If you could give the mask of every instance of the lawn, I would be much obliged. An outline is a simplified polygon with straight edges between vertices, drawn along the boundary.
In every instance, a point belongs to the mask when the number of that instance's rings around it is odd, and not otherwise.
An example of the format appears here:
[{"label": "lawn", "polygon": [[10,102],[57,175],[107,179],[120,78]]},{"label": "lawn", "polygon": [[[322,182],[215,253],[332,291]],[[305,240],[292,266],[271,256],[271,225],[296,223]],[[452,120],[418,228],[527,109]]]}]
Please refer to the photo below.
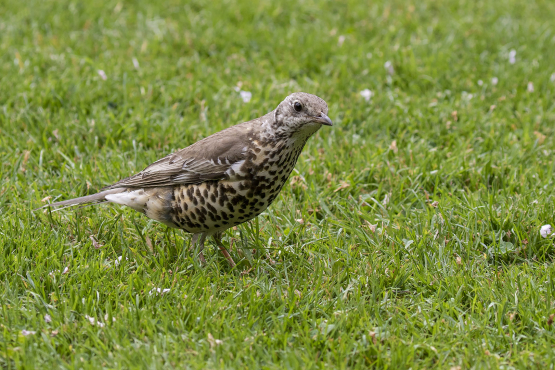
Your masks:
[{"label": "lawn", "polygon": [[[4,0],[0,6],[0,368],[80,368],[303,369],[328,368],[553,368],[555,361],[555,296],[554,240],[540,237],[541,224],[555,224],[555,140],[555,1],[445,1],[239,1],[26,1]],[[189,251],[190,235],[158,224],[131,210],[110,204],[51,212],[32,210],[49,202],[85,195],[142,169],[149,163],[228,126],[262,116],[295,90],[309,92],[326,99],[334,126],[321,129],[307,144],[287,185],[271,207],[256,219],[225,233],[224,242],[239,265],[232,270],[213,244],[206,247],[207,266],[201,267]]]}]

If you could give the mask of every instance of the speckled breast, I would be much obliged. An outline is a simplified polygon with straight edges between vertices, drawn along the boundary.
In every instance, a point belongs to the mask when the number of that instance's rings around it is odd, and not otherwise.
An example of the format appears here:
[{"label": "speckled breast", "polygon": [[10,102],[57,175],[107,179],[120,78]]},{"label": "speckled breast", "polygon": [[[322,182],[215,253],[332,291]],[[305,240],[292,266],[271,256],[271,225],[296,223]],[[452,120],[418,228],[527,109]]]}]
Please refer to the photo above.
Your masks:
[{"label": "speckled breast", "polygon": [[250,151],[244,163],[235,171],[231,171],[227,179],[216,181],[210,181],[199,184],[178,186],[173,188],[173,198],[171,202],[171,210],[170,221],[177,227],[192,233],[206,233],[211,234],[222,231],[256,217],[272,203],[279,193],[289,176],[304,145],[304,141],[298,145],[294,145],[289,148],[279,145],[267,150],[257,147]]}]

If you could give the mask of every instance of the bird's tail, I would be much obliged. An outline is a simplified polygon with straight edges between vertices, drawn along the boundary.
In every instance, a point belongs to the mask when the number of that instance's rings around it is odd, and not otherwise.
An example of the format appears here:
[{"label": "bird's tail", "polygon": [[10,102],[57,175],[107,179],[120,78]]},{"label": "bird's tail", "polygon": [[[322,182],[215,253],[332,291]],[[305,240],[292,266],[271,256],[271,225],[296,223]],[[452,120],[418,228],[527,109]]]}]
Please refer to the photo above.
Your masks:
[{"label": "bird's tail", "polygon": [[90,203],[98,203],[108,201],[105,197],[107,195],[121,193],[127,190],[124,188],[119,188],[115,189],[111,189],[94,194],[63,201],[57,202],[40,207],[34,210],[36,210],[48,207],[54,207],[58,208],[59,207],[80,205]]}]

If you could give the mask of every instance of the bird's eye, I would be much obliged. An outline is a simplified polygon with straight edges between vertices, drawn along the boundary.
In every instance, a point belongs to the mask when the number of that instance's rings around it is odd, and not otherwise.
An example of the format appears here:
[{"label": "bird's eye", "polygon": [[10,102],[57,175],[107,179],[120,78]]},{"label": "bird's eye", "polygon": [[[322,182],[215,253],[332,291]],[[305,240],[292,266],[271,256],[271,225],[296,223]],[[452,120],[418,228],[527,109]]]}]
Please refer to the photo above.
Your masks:
[{"label": "bird's eye", "polygon": [[302,110],[302,106],[301,103],[297,102],[296,103],[295,101],[294,106],[295,111],[300,112]]}]

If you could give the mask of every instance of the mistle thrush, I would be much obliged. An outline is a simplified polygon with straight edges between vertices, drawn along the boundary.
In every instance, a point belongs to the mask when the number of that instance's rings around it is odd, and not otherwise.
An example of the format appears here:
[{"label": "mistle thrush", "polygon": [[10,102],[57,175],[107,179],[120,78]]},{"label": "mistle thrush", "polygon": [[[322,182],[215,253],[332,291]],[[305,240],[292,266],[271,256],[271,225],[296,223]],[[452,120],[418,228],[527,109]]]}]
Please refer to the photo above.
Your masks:
[{"label": "mistle thrush", "polygon": [[219,248],[232,266],[235,264],[221,242],[221,233],[227,229],[252,219],[265,210],[275,199],[286,182],[308,138],[325,125],[331,126],[332,122],[327,115],[328,109],[326,102],[315,95],[299,92],[290,95],[272,111],[262,117],[227,128],[163,158],[150,165],[140,172],[105,188],[99,193],[51,204],[51,207],[75,205],[89,203],[112,202],[128,206],[170,227],[181,229],[193,234],[193,243],[199,252],[199,257],[204,264],[203,248],[206,236],[213,236]]}]

